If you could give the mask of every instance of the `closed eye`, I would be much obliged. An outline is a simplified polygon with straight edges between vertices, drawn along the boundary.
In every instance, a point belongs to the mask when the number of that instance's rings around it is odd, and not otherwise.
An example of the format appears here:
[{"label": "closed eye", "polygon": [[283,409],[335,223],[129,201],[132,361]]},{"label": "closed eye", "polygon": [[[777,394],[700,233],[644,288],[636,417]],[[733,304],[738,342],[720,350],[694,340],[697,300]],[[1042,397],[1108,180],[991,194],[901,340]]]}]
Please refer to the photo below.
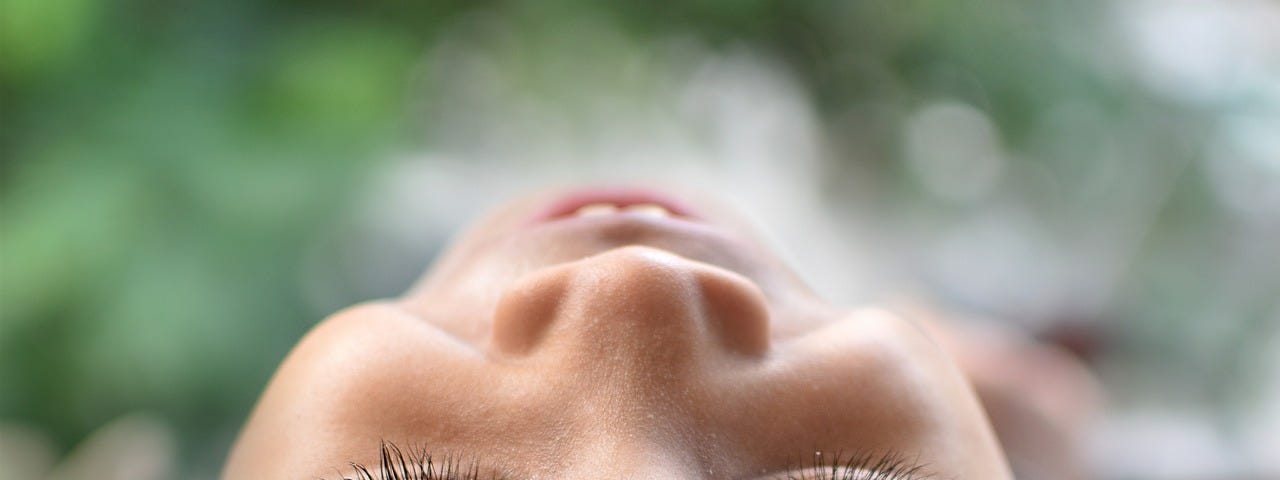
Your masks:
[{"label": "closed eye", "polygon": [[425,450],[406,452],[396,445],[385,441],[381,443],[378,463],[371,468],[357,463],[349,464],[354,474],[340,476],[341,480],[499,480],[508,478],[492,472],[482,476],[481,472],[495,469],[483,468],[477,462],[463,461],[459,456],[434,457]]},{"label": "closed eye", "polygon": [[829,454],[818,449],[807,460],[791,464],[785,472],[771,476],[767,475],[759,480],[927,480],[933,477],[926,471],[926,466],[915,459],[911,459],[897,451],[891,450],[880,452],[864,451],[847,454],[840,452]]},{"label": "closed eye", "polygon": [[[783,471],[763,476],[758,480],[927,480],[933,478],[917,460],[911,460],[899,452],[891,450],[877,453],[868,451],[846,454],[839,452],[827,454],[818,449],[806,460],[792,463]],[[509,478],[498,473],[496,468],[482,468],[477,462],[464,462],[458,457],[435,458],[424,450],[408,453],[390,442],[383,442],[380,447],[379,461],[372,469],[364,465],[351,463],[353,474],[340,476],[342,480],[496,480]],[[492,472],[483,475],[482,471]]]}]

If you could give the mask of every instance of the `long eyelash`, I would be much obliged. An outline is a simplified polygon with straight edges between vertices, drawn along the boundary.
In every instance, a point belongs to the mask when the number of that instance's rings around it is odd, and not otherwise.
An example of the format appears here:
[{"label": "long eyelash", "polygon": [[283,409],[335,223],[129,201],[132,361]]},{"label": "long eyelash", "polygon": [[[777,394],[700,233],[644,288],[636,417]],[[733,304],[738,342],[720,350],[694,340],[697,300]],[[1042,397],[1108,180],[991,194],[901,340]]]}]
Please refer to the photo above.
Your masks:
[{"label": "long eyelash", "polygon": [[[927,480],[933,477],[926,472],[926,466],[895,451],[881,453],[859,452],[847,455],[837,451],[834,455],[826,455],[820,450],[815,452],[810,460],[788,466],[785,478],[789,480]],[[350,463],[355,477],[342,476],[340,480],[480,480],[479,466],[474,463],[463,464],[459,459],[450,456],[438,461],[423,449],[407,453],[396,445],[383,441],[381,445],[377,473],[370,471],[365,465]]]},{"label": "long eyelash", "polygon": [[815,451],[811,460],[787,467],[786,480],[926,480],[933,477],[926,472],[926,466],[908,458],[899,452],[891,451],[882,453],[864,452],[857,452],[847,455],[837,452],[833,455],[826,455],[821,451]]},{"label": "long eyelash", "polygon": [[446,457],[441,460],[434,458],[424,449],[418,449],[408,453],[390,442],[383,441],[380,447],[380,455],[375,471],[371,471],[364,465],[351,462],[350,466],[354,471],[354,477],[342,476],[340,480],[481,480],[479,465],[473,463],[465,464],[456,457]]}]

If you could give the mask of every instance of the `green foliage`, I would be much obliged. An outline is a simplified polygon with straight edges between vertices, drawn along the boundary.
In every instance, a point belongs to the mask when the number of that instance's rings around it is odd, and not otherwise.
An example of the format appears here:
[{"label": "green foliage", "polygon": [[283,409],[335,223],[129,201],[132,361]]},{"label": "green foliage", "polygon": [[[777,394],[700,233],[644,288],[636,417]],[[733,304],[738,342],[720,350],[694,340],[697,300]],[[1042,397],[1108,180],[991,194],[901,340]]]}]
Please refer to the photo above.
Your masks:
[{"label": "green foliage", "polygon": [[94,0],[4,0],[0,5],[0,76],[16,81],[34,79],[44,75],[56,74],[58,70],[84,53],[89,46],[86,42],[100,15],[101,3]]},{"label": "green foliage", "polygon": [[[0,372],[0,420],[34,424],[51,432],[64,450],[113,417],[140,410],[158,412],[181,427],[189,471],[210,473],[263,383],[290,346],[322,313],[308,303],[306,255],[333,255],[322,239],[336,235],[359,187],[391,150],[429,140],[432,122],[458,113],[430,110],[454,93],[429,83],[440,72],[427,57],[445,39],[470,39],[498,61],[483,66],[530,95],[550,101],[576,98],[583,84],[643,90],[658,78],[648,57],[662,40],[692,39],[709,49],[752,48],[780,58],[809,90],[832,135],[834,156],[881,180],[893,214],[921,205],[928,220],[967,208],[933,200],[906,172],[899,143],[904,116],[939,98],[962,102],[987,115],[1015,156],[1009,168],[1021,175],[1011,188],[1053,233],[1101,228],[1098,212],[1132,202],[1131,189],[1108,181],[1125,173],[1164,181],[1165,165],[1200,156],[1210,112],[1165,101],[1134,82],[1102,37],[1109,6],[1095,1],[1041,0],[1026,2],[726,0],[587,2],[359,2],[169,2],[69,0],[0,0]],[[1120,332],[1142,337],[1138,352],[1186,343],[1206,281],[1196,273],[1230,243],[1194,244],[1218,225],[1222,207],[1172,174],[1168,190],[1179,210],[1153,220],[1156,242],[1137,239],[1119,310],[1125,318],[1161,317],[1184,333],[1163,333],[1162,323],[1146,322]],[[1242,302],[1253,319],[1267,315],[1264,301],[1280,282],[1271,276]],[[1231,332],[1211,347],[1216,355],[1247,332]],[[836,176],[825,187],[838,192],[844,179]],[[1149,362],[1176,356],[1147,351]]]}]

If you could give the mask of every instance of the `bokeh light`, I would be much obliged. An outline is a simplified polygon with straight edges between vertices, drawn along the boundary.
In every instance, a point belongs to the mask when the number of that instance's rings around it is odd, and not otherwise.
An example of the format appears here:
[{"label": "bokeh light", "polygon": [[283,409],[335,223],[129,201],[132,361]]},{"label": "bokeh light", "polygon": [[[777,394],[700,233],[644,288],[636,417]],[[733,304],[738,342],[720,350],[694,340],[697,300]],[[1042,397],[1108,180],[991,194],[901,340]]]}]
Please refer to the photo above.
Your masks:
[{"label": "bokeh light", "polygon": [[[533,187],[577,181],[659,181],[716,190],[749,211],[822,294],[844,303],[916,296],[1077,348],[1109,390],[1108,410],[1092,440],[1091,471],[1100,479],[1253,479],[1280,476],[1274,448],[1280,440],[1280,251],[1280,5],[1264,0],[945,2],[714,1],[642,2],[369,2],[0,0],[0,474],[4,478],[215,479],[227,448],[273,369],[301,334],[338,307],[402,292],[457,230],[485,207]],[[126,458],[133,471],[90,473]]]}]

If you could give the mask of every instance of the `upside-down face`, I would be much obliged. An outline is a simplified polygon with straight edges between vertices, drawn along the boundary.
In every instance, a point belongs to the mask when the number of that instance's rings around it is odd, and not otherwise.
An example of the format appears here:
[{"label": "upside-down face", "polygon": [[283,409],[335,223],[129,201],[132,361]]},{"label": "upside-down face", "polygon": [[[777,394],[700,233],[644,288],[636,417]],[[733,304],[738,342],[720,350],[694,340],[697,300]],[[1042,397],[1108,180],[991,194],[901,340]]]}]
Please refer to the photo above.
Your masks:
[{"label": "upside-down face", "polygon": [[[973,391],[950,359],[914,324],[884,310],[836,308],[815,297],[733,214],[712,202],[631,188],[548,192],[509,203],[484,219],[459,239],[417,286],[400,299],[358,305],[330,317],[303,339],[276,373],[234,448],[224,474],[225,479],[355,477],[359,471],[350,462],[362,464],[375,476],[395,478],[380,461],[379,444],[391,441],[411,456],[430,454],[433,464],[421,478],[613,479],[933,478],[937,479],[1010,479],[1006,463]],[[444,458],[471,471],[439,477]]]}]

